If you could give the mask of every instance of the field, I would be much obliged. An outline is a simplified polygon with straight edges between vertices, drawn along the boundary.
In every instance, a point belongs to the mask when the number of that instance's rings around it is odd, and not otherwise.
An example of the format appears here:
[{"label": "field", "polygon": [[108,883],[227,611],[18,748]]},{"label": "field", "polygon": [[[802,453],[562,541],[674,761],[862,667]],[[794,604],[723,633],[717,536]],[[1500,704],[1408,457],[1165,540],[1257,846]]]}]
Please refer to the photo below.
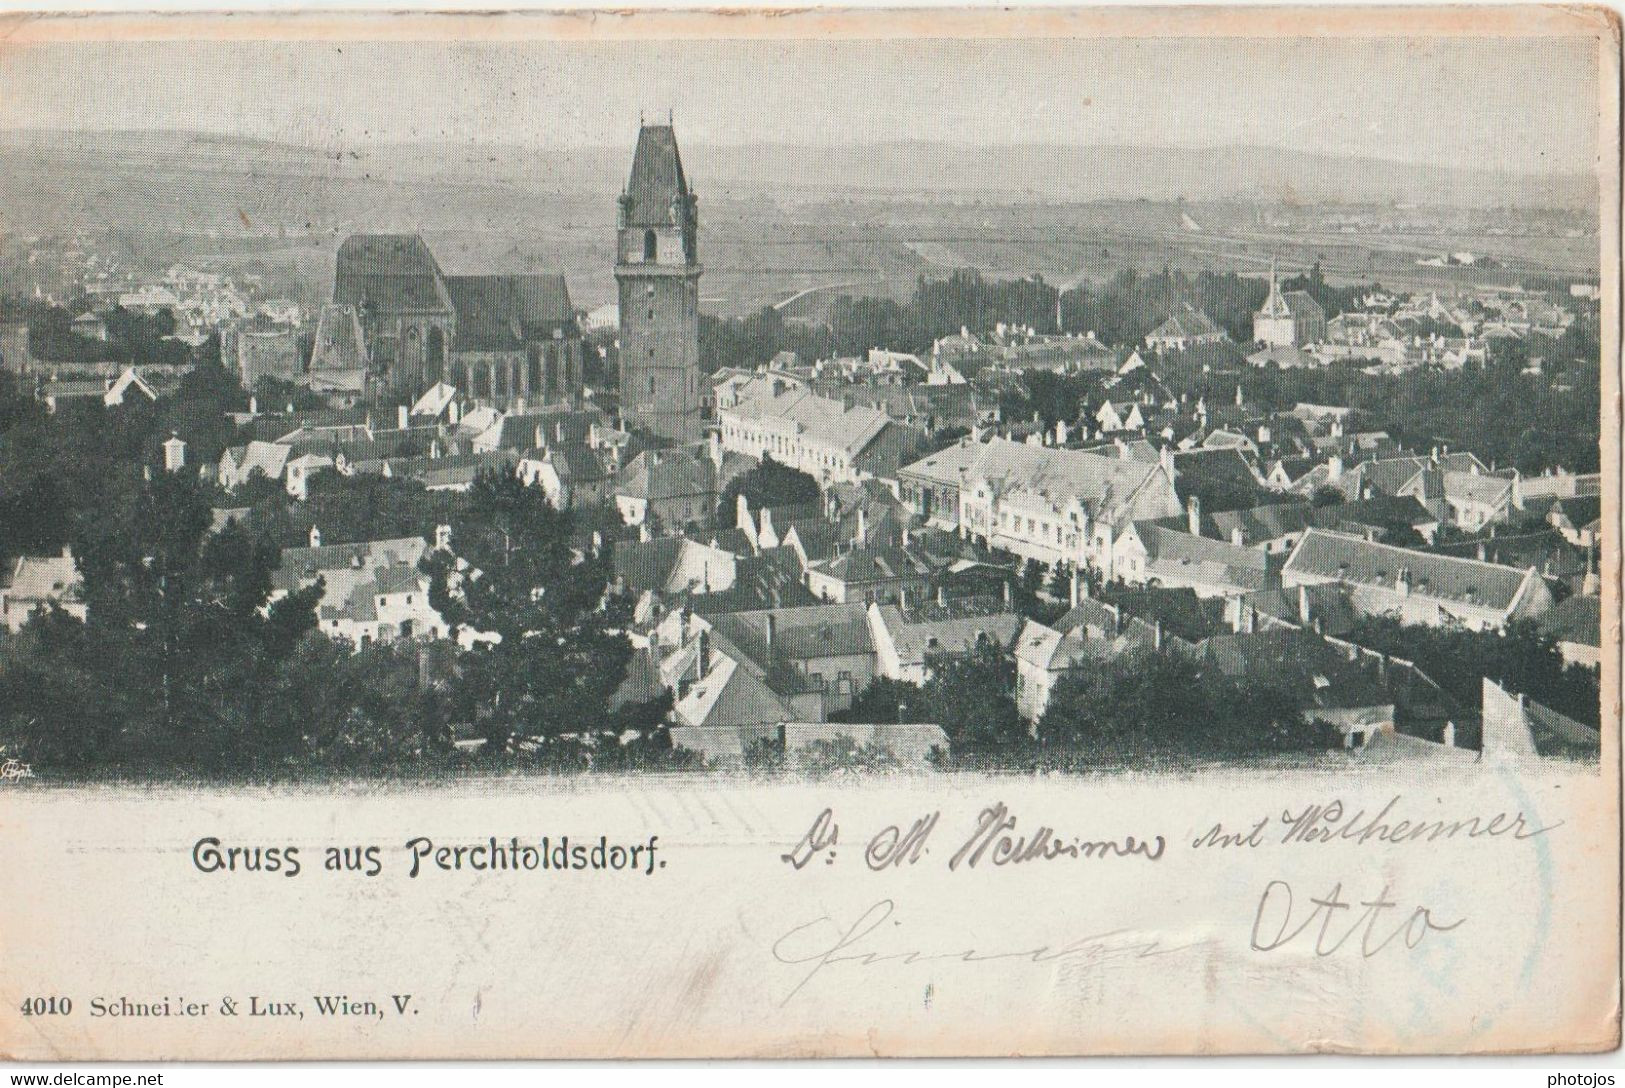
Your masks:
[{"label": "field", "polygon": [[[1334,282],[1379,281],[1390,288],[1447,290],[1468,283],[1509,283],[1532,274],[1594,279],[1599,260],[1595,215],[1565,207],[1523,210],[1469,201],[1471,193],[1444,185],[1435,203],[1306,203],[1259,195],[1185,200],[1147,177],[1147,197],[1052,198],[1014,178],[1006,190],[956,186],[954,177],[908,177],[908,187],[878,185],[872,168],[850,167],[851,187],[833,178],[813,187],[753,161],[748,173],[725,157],[699,148],[690,172],[701,199],[702,304],[710,313],[737,315],[775,304],[790,318],[819,319],[839,294],[907,297],[916,280],[970,266],[991,277],[1038,275],[1063,286],[1108,277],[1125,268],[1264,272],[1272,255],[1291,273],[1317,261]],[[448,273],[565,271],[575,304],[586,309],[611,301],[615,200],[624,153],[481,159],[467,150],[354,157],[280,145],[105,134],[105,138],[0,139],[0,238],[14,261],[36,248],[47,257],[73,239],[143,275],[178,260],[259,273],[309,304],[330,292],[332,257],[343,236],[360,231],[420,231]],[[1417,260],[1462,251],[1495,258],[1497,267],[1424,267]],[[1062,178],[1047,187],[1059,191],[1133,191]]]}]

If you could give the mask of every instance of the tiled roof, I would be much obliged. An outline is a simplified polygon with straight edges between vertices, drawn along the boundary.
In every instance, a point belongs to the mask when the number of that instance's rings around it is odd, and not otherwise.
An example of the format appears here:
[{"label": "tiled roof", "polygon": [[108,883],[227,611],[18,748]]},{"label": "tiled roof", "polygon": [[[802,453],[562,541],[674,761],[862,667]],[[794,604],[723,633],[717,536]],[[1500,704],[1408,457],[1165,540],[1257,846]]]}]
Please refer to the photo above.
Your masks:
[{"label": "tiled roof", "polygon": [[1512,480],[1469,472],[1447,471],[1442,473],[1445,498],[1495,505],[1511,500]]},{"label": "tiled roof", "polygon": [[825,604],[719,615],[712,620],[714,626],[766,669],[769,653],[767,641],[768,617],[773,617],[772,656],[794,661],[825,657],[871,654],[874,648],[864,604]]},{"label": "tiled roof", "polygon": [[627,204],[626,217],[628,226],[644,227],[669,225],[673,200],[690,194],[681,162],[674,131],[671,126],[645,125],[640,130],[631,172],[626,190]]},{"label": "tiled roof", "polygon": [[[1349,599],[1347,589],[1337,582],[1284,588],[1268,588],[1243,595],[1240,602],[1261,614],[1285,621],[1295,626],[1311,628],[1329,636],[1340,637],[1351,631],[1357,622],[1358,616]],[[1303,622],[1300,606],[1303,602],[1309,606],[1309,622]]]},{"label": "tiled roof", "polygon": [[1043,497],[1059,506],[1074,498],[1093,515],[1134,493],[1160,469],[1160,465],[1061,448],[1033,446],[996,437],[988,442],[956,445],[909,465],[905,471],[945,484],[960,485],[959,466],[965,466],[964,483],[985,479],[998,494],[1020,491]]},{"label": "tiled roof", "polygon": [[1214,586],[1264,588],[1269,582],[1269,556],[1262,550],[1198,536],[1152,523],[1136,522],[1136,530],[1147,551],[1147,573],[1153,577],[1170,578]]},{"label": "tiled roof", "polygon": [[1288,559],[1285,568],[1287,572],[1360,585],[1394,588],[1402,570],[1410,575],[1412,593],[1436,599],[1471,603],[1501,612],[1512,607],[1529,572],[1520,569],[1380,544],[1312,528],[1301,540]]},{"label": "tiled roof", "polygon": [[1193,644],[1217,632],[1229,629],[1224,620],[1224,605],[1220,599],[1199,597],[1192,589],[1149,587],[1117,592],[1115,598],[1125,620],[1131,617],[1151,623],[1160,622],[1165,631]]},{"label": "tiled roof", "polygon": [[903,578],[923,578],[929,575],[930,567],[924,560],[903,547],[886,545],[871,545],[849,549],[815,565],[820,572],[849,585],[860,585]]},{"label": "tiled roof", "polygon": [[641,453],[622,471],[616,484],[616,494],[655,502],[676,498],[715,495],[715,466],[708,456],[683,449],[670,450],[648,450]]},{"label": "tiled roof", "polygon": [[1295,316],[1301,314],[1317,315],[1324,316],[1324,310],[1320,305],[1311,295],[1303,290],[1284,292],[1283,297],[1289,311]]},{"label": "tiled roof", "polygon": [[295,588],[305,580],[327,572],[383,565],[405,564],[414,567],[429,548],[423,537],[405,537],[318,547],[295,547],[282,549],[278,570],[273,573],[273,587],[284,590]]},{"label": "tiled roof", "polygon": [[8,597],[15,600],[77,600],[83,582],[73,558],[61,556],[40,557],[23,556],[16,559],[9,587],[5,587]]},{"label": "tiled roof", "polygon": [[1306,529],[1311,521],[1312,508],[1307,503],[1287,503],[1230,511],[1221,511],[1211,515],[1211,521],[1219,539],[1233,543],[1236,530],[1241,532],[1241,544],[1249,547]]},{"label": "tiled roof", "polygon": [[1169,318],[1156,328],[1146,339],[1192,339],[1222,335],[1222,331],[1206,314],[1187,303],[1182,303],[1175,307]]},{"label": "tiled roof", "polygon": [[421,236],[359,234],[348,237],[341,245],[337,254],[333,302],[342,305],[376,309],[380,313],[392,313],[409,310],[450,311],[450,305],[438,264]]},{"label": "tiled roof", "polygon": [[1309,523],[1315,527],[1336,531],[1355,532],[1364,527],[1386,528],[1396,526],[1420,526],[1437,523],[1438,518],[1428,510],[1413,496],[1375,495],[1371,498],[1335,505],[1310,508]]},{"label": "tiled roof", "polygon": [[844,401],[820,396],[802,388],[781,388],[770,378],[761,378],[740,387],[738,402],[729,410],[743,418],[761,421],[777,421],[794,428],[801,441],[843,451],[848,457],[855,456],[870,445],[888,426],[900,426],[883,410],[858,404],[848,406]]},{"label": "tiled roof", "polygon": [[552,329],[565,326],[574,320],[565,278],[560,274],[534,274],[528,275],[447,276],[444,282],[458,320],[452,350],[477,352],[518,350],[527,341],[550,335]]},{"label": "tiled roof", "polygon": [[663,591],[687,541],[680,537],[663,537],[647,541],[633,540],[617,541],[614,546],[614,568],[617,579],[624,580],[629,589],[636,591]]},{"label": "tiled roof", "polygon": [[1023,618],[995,602],[979,601],[974,605],[962,603],[956,613],[955,608],[930,605],[904,610],[895,605],[878,606],[877,613],[896,647],[899,658],[904,663],[924,662],[931,654],[968,652],[984,640],[1001,649],[1011,649]]}]

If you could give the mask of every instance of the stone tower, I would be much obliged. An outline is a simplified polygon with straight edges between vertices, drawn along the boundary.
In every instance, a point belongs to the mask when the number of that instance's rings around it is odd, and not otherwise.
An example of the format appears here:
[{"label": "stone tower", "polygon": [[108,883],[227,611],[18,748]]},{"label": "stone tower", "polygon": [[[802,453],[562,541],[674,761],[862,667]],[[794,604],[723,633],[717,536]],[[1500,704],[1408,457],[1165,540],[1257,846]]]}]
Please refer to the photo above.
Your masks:
[{"label": "stone tower", "polygon": [[702,439],[701,375],[698,338],[698,284],[701,273],[697,245],[697,203],[684,174],[672,126],[641,125],[629,182],[619,201],[616,277],[618,285],[622,412],[625,426],[684,444]]}]

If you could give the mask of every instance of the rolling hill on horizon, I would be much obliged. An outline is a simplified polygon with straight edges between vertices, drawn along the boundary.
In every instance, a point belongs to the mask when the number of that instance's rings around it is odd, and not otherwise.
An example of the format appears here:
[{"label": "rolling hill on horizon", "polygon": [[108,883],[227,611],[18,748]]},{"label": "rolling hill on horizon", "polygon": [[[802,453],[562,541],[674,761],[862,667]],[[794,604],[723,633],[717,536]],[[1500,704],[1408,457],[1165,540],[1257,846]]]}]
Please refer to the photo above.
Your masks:
[{"label": "rolling hill on horizon", "polygon": [[[684,162],[702,198],[781,201],[921,197],[990,203],[1076,203],[1117,200],[1253,201],[1261,204],[1418,205],[1472,208],[1595,210],[1598,201],[1595,177],[1576,173],[1516,174],[1250,146],[1197,149],[1153,146],[955,145],[919,141],[825,146],[785,143],[738,145],[683,144]],[[324,147],[195,132],[147,131],[0,130],[0,212],[15,229],[51,229],[56,216],[139,217],[144,189],[155,215],[169,214],[166,189],[190,191],[207,205],[223,202],[253,217],[246,205],[260,205],[263,219],[311,219],[293,206],[267,207],[267,187],[278,187],[325,220],[356,198],[363,208],[376,202],[368,191],[421,188],[439,199],[449,187],[596,200],[619,191],[630,163],[631,147],[534,148],[503,144],[427,142]]]}]

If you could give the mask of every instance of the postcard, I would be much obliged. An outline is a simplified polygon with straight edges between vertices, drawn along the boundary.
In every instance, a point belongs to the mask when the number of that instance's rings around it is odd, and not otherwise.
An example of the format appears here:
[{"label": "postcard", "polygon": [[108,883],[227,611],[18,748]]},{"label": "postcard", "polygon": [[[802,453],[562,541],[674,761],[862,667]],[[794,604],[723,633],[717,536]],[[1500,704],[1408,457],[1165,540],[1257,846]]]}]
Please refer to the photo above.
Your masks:
[{"label": "postcard", "polygon": [[0,1055],[20,1061],[1595,1052],[1620,1044],[1620,25],[1600,8],[1391,7],[10,15],[0,19]]}]

